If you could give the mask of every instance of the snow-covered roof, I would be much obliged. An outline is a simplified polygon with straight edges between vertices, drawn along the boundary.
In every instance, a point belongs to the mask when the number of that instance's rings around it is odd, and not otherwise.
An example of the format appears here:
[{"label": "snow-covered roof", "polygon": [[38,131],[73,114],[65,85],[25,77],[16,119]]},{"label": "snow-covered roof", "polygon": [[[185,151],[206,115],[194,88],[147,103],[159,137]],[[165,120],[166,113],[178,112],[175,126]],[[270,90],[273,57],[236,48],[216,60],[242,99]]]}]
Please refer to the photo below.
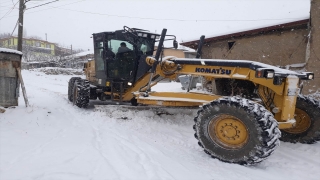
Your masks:
[{"label": "snow-covered roof", "polygon": [[23,62],[23,64],[41,64],[54,63],[59,63],[55,61],[30,61],[28,62]]},{"label": "snow-covered roof", "polygon": [[94,54],[94,51],[92,50],[88,51],[82,52],[72,55],[75,57],[78,57],[85,56],[90,54]]},{"label": "snow-covered roof", "polygon": [[81,57],[88,55],[94,54],[94,51],[92,50],[88,51],[86,51],[71,55],[67,56],[66,59],[71,59]]},{"label": "snow-covered roof", "polygon": [[0,52],[10,53],[15,54],[21,55],[24,54],[20,51],[15,50],[6,48],[0,48]]},{"label": "snow-covered roof", "polygon": [[186,46],[181,45],[177,48],[183,50],[185,52],[197,52],[195,50]]},{"label": "snow-covered roof", "polygon": [[[32,38],[24,37],[21,39],[25,40],[40,41],[40,42],[48,44],[52,44],[57,45],[57,43],[46,41],[48,40],[44,40],[35,38],[30,37]],[[9,37],[1,38],[0,37],[1,40],[5,40],[13,38],[18,38],[18,36],[7,36]]]},{"label": "snow-covered roof", "polygon": [[[244,28],[231,31],[227,32],[222,32],[218,34],[212,35],[207,36],[204,41],[205,42],[217,41],[222,40],[248,35],[252,35],[264,32],[282,29],[292,28],[300,26],[307,26],[308,22],[309,22],[309,18],[302,18],[301,20],[274,24],[268,24],[257,26],[254,28]],[[180,45],[181,45],[189,47],[193,47],[193,48],[198,45],[199,39],[193,39],[180,43]]]},{"label": "snow-covered roof", "polygon": [[66,60],[71,60],[76,59],[80,57],[82,57],[88,55],[94,54],[94,51],[92,50],[90,51],[81,52],[79,53],[70,55],[65,57]]}]

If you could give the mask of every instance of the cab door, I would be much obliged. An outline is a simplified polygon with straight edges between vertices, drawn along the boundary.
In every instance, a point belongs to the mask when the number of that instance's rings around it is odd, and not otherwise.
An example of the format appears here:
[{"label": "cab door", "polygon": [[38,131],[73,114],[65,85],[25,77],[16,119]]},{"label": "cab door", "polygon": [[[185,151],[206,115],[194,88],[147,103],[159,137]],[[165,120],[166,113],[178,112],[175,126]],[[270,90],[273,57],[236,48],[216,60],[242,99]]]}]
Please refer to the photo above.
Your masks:
[{"label": "cab door", "polygon": [[94,50],[95,68],[96,72],[97,84],[100,85],[104,86],[107,78],[105,71],[106,71],[105,54],[104,47],[105,49],[104,34],[102,33],[98,34],[95,34],[93,35],[94,39]]},{"label": "cab door", "polygon": [[[107,69],[107,77],[109,78],[121,80],[129,81],[133,79],[135,72],[134,74],[136,63],[136,55],[134,50],[134,46],[130,43],[126,41],[114,39],[109,39],[107,45],[106,55]],[[126,48],[122,47],[121,44],[125,44]]]}]

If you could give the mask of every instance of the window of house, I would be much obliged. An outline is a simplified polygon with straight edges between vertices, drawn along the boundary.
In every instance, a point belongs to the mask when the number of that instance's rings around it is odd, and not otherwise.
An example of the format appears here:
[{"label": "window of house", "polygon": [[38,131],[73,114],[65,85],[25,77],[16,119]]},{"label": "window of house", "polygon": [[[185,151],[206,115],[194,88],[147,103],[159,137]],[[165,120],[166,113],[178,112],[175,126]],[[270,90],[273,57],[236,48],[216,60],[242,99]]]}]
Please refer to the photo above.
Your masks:
[{"label": "window of house", "polygon": [[46,48],[51,48],[51,45],[50,44],[46,44]]},{"label": "window of house", "polygon": [[11,45],[11,39],[8,40],[8,45]]},{"label": "window of house", "polygon": [[233,42],[228,42],[229,51],[234,45],[235,41],[231,41]]},{"label": "window of house", "polygon": [[35,42],[35,46],[38,47],[40,47],[40,42]]}]

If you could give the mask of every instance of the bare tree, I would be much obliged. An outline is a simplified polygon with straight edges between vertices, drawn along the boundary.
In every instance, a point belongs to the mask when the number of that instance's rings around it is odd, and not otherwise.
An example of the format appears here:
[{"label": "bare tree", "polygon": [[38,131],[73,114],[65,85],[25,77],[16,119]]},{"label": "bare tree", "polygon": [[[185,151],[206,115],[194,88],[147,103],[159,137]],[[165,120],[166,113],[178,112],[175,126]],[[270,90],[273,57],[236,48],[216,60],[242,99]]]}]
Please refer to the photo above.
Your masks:
[{"label": "bare tree", "polygon": [[0,33],[0,39],[2,39],[7,38],[11,36],[10,33]]},{"label": "bare tree", "polygon": [[30,45],[28,44],[23,44],[22,53],[23,51],[23,57],[26,62],[34,61],[35,57],[34,59],[35,53],[33,51],[34,48]]},{"label": "bare tree", "polygon": [[[10,33],[0,33],[0,39],[2,39],[10,37]],[[0,43],[0,47],[4,47],[4,45],[1,41]]]},{"label": "bare tree", "polygon": [[31,35],[33,36],[28,36],[27,38],[31,39],[44,40],[39,36]]}]

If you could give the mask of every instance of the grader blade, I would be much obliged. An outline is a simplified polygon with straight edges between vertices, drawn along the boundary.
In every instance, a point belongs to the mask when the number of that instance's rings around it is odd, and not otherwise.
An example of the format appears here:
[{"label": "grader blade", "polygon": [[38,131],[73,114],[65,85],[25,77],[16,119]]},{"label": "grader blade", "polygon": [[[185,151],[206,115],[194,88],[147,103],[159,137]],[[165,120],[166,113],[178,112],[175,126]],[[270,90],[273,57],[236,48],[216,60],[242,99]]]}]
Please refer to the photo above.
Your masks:
[{"label": "grader blade", "polygon": [[198,107],[172,107],[150,106],[138,106],[116,105],[94,105],[95,109],[94,111],[99,112],[106,112],[106,115],[111,118],[121,119],[125,120],[129,120],[133,117],[139,116],[140,117],[150,118],[157,117],[168,117],[173,118],[176,116],[189,116],[193,117],[197,114]]}]

